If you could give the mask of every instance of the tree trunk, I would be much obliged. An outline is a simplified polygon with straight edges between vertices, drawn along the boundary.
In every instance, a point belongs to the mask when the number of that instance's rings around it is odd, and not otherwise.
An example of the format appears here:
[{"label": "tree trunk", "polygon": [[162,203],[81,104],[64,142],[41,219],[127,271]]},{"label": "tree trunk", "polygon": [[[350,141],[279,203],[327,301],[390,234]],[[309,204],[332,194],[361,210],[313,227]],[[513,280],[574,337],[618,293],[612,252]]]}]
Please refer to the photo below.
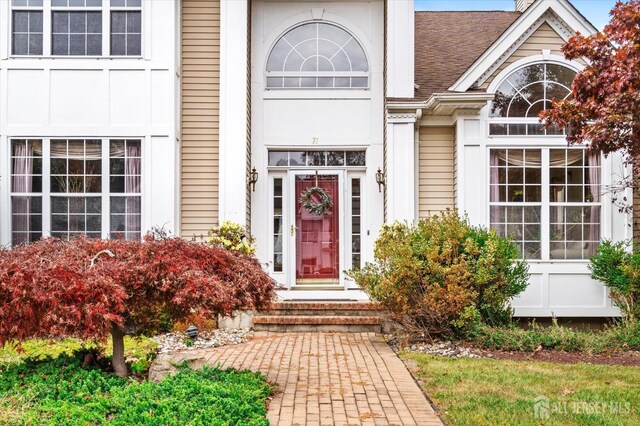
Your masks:
[{"label": "tree trunk", "polygon": [[115,324],[112,324],[112,336],[113,350],[112,363],[115,373],[119,376],[124,377],[128,376],[128,370],[125,362],[124,349],[124,332],[122,328]]}]

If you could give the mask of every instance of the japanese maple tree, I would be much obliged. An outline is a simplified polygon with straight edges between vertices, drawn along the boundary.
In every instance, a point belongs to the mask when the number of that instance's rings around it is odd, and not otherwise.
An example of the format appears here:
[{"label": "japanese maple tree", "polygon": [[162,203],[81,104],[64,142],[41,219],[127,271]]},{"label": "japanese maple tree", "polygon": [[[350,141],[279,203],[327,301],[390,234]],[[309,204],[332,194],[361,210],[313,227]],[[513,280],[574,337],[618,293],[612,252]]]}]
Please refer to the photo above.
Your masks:
[{"label": "japanese maple tree", "polygon": [[238,309],[266,309],[275,295],[275,283],[263,270],[255,258],[218,248],[174,238],[159,238],[149,235],[145,241],[91,240],[83,237],[67,241],[50,238],[9,250],[0,250],[0,344],[34,338],[76,337],[81,339],[104,340],[111,334],[113,342],[113,370],[120,375],[128,374],[124,356],[124,335],[150,334],[158,332],[165,321],[185,321],[194,313],[206,317],[214,317],[218,314],[227,315]]},{"label": "japanese maple tree", "polygon": [[[553,107],[543,112],[540,116],[547,124],[569,129],[567,139],[570,144],[588,144],[591,150],[604,153],[620,152],[625,156],[627,163],[635,167],[640,167],[640,0],[624,2],[618,1],[611,13],[611,21],[601,32],[588,36],[577,34],[568,41],[563,48],[564,56],[570,60],[586,60],[587,65],[575,78],[572,85],[572,95],[569,99],[553,102]],[[634,186],[632,178],[624,177],[620,183],[622,188]],[[621,209],[631,209],[626,199],[619,199],[624,204]]]}]

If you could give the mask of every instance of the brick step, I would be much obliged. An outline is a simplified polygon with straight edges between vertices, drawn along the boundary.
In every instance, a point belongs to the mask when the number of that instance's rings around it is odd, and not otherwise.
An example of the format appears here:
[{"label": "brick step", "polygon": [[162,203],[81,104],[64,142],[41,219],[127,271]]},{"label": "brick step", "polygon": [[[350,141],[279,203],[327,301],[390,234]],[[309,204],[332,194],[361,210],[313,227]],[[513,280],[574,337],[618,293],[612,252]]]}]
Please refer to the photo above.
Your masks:
[{"label": "brick step", "polygon": [[377,315],[378,305],[370,302],[277,302],[272,305],[273,310],[265,314],[276,316],[289,316],[293,315],[298,316],[367,316]]},{"label": "brick step", "polygon": [[380,308],[376,303],[356,301],[333,302],[317,301],[282,301],[280,302],[276,302],[271,305],[274,310],[361,310],[376,311]]},{"label": "brick step", "polygon": [[255,331],[290,332],[300,331],[335,332],[380,332],[382,321],[380,317],[376,316],[331,316],[327,315],[319,316],[291,315],[258,315],[253,318],[253,326]]},{"label": "brick step", "polygon": [[305,310],[296,309],[296,310],[279,309],[263,313],[273,316],[309,316],[313,317],[334,316],[354,317],[371,316],[379,315],[377,312],[368,310],[315,310],[311,309]]}]

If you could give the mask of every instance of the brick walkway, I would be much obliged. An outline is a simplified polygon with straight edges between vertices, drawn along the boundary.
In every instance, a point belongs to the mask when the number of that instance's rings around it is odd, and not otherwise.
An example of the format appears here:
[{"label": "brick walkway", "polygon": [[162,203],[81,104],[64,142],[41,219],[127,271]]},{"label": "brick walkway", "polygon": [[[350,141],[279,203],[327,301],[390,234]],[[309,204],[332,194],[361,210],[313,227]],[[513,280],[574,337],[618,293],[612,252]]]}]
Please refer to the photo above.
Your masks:
[{"label": "brick walkway", "polygon": [[164,374],[169,361],[192,360],[194,367],[205,364],[262,371],[269,381],[278,385],[280,390],[271,402],[268,409],[268,417],[272,425],[443,425],[440,420],[402,362],[382,339],[379,335],[371,333],[264,333],[255,336],[252,341],[243,344],[212,349],[187,351],[171,356],[161,354],[151,371],[158,377]]}]

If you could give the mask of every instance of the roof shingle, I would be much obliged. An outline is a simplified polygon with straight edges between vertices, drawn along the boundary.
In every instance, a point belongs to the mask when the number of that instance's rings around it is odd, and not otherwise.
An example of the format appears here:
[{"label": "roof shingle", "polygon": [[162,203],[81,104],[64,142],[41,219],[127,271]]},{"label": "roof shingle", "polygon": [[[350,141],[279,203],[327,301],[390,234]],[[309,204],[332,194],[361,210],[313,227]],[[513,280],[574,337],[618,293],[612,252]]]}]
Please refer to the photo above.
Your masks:
[{"label": "roof shingle", "polygon": [[424,100],[430,97],[434,93],[445,92],[499,37],[521,14],[520,12],[504,11],[470,11],[454,12],[420,11],[415,13],[415,81],[419,86],[416,92],[416,98]]}]

